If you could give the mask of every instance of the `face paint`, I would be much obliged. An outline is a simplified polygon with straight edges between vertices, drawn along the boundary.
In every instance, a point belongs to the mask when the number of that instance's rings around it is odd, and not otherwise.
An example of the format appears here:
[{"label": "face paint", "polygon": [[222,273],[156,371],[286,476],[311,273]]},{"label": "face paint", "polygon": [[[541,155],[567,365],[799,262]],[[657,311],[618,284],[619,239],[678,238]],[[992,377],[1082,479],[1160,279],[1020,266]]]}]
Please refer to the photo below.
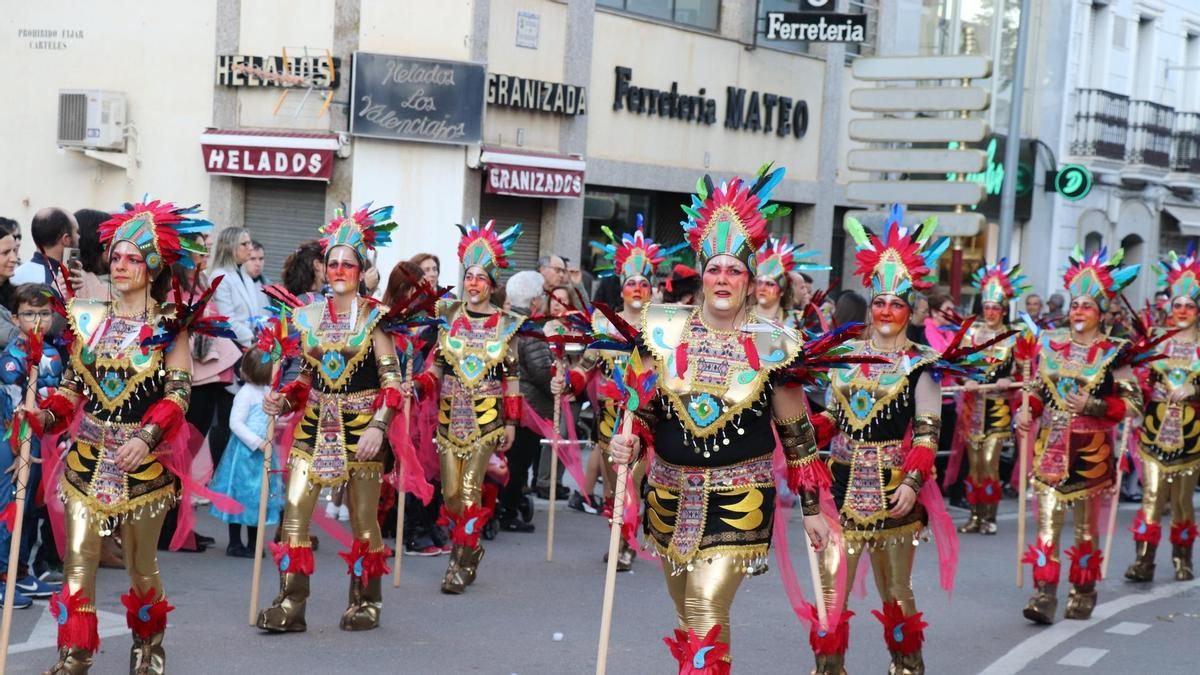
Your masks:
[{"label": "face paint", "polygon": [[769,277],[761,277],[756,279],[755,284],[755,293],[758,305],[764,308],[772,308],[777,306],[780,302],[782,294],[782,290],[775,280]]},{"label": "face paint", "polygon": [[464,278],[464,291],[470,304],[480,304],[488,301],[491,293],[491,281],[487,274],[480,267],[472,267],[466,271]]},{"label": "face paint", "polygon": [[332,250],[326,260],[325,267],[326,280],[336,294],[357,293],[362,271],[356,255],[351,250],[344,246],[338,246]]},{"label": "face paint", "polygon": [[123,241],[116,244],[111,250],[109,257],[110,274],[112,285],[120,291],[125,292],[141,290],[147,286],[147,268],[144,257],[136,246],[130,242]]},{"label": "face paint", "polygon": [[892,337],[898,335],[907,328],[911,312],[910,306],[896,295],[881,295],[874,298],[871,305],[872,325],[873,329],[883,336]]},{"label": "face paint", "polygon": [[1180,297],[1173,300],[1171,307],[1171,318],[1173,323],[1176,328],[1185,329],[1190,329],[1196,324],[1198,313],[1198,309],[1196,303],[1189,298]]},{"label": "face paint", "polygon": [[1003,307],[996,303],[988,302],[983,304],[983,318],[988,327],[995,329],[1002,325],[1005,313]]},{"label": "face paint", "polygon": [[1069,321],[1074,332],[1079,333],[1089,332],[1099,326],[1101,316],[1099,307],[1094,299],[1087,295],[1072,299],[1069,309]]},{"label": "face paint", "polygon": [[703,277],[703,286],[705,293],[705,299],[715,309],[725,311],[735,309],[743,305],[748,294],[750,281],[748,270],[741,261],[731,256],[721,255],[709,261],[705,267]]},{"label": "face paint", "polygon": [[637,276],[627,279],[622,286],[622,297],[625,307],[634,310],[639,310],[649,301],[651,294],[651,287],[649,281],[644,277]]}]

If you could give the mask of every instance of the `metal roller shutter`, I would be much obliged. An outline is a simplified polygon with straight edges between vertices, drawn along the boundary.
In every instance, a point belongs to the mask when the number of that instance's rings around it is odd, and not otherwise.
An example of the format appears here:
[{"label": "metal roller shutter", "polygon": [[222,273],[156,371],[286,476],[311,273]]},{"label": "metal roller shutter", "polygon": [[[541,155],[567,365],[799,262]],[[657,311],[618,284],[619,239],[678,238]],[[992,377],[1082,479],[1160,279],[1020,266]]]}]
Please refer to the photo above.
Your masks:
[{"label": "metal roller shutter", "polygon": [[272,282],[282,281],[281,271],[285,259],[304,242],[319,238],[319,230],[324,222],[326,184],[313,181],[264,180],[247,180],[245,192],[245,225],[254,239],[263,245],[265,252],[265,273]]},{"label": "metal roller shutter", "polygon": [[481,217],[485,222],[490,219],[495,221],[496,231],[503,231],[515,223],[522,223],[522,234],[515,244],[509,267],[501,272],[500,284],[517,271],[535,270],[539,254],[540,230],[542,211],[542,199],[505,196],[484,193],[481,200]]}]

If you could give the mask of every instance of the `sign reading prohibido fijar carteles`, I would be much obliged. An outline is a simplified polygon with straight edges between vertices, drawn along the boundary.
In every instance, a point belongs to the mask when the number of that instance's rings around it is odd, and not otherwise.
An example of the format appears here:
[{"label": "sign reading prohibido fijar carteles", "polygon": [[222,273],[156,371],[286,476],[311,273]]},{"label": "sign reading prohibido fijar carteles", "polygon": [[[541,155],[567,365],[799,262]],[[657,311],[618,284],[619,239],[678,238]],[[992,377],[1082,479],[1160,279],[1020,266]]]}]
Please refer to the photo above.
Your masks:
[{"label": "sign reading prohibido fijar carteles", "polygon": [[352,135],[384,139],[455,144],[480,143],[485,89],[485,67],[479,64],[357,52],[354,56],[351,98],[350,131]]}]

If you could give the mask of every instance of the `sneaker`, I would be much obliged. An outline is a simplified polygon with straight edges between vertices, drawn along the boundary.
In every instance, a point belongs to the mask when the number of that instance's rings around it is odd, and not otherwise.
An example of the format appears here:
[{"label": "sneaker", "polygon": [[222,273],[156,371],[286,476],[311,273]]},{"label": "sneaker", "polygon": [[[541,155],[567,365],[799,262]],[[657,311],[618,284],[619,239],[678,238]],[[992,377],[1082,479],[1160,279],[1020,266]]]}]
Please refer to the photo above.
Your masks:
[{"label": "sneaker", "polygon": [[329,501],[326,506],[325,510],[325,514],[329,519],[334,520],[338,519],[339,506],[333,502]]},{"label": "sneaker", "polygon": [[427,557],[432,557],[440,555],[443,553],[442,548],[431,544],[418,549],[407,545],[404,548],[404,555],[408,556]]},{"label": "sneaker", "polygon": [[38,576],[39,579],[49,584],[57,584],[61,586],[65,579],[61,571],[52,569],[48,569]]},{"label": "sneaker", "polygon": [[348,508],[345,504],[339,507],[337,516],[337,520],[345,522],[350,520],[350,513]]},{"label": "sneaker", "polygon": [[[33,604],[32,599],[22,593],[18,590],[14,589],[13,608],[18,609],[24,609],[29,607]],[[0,604],[5,600],[5,585],[0,583]]]},{"label": "sneaker", "polygon": [[573,491],[567,503],[568,507],[578,511],[593,515],[597,514],[598,510],[592,504],[584,500],[583,495],[577,491]]},{"label": "sneaker", "polygon": [[61,590],[61,584],[54,584],[48,583],[37,578],[30,574],[18,579],[15,583],[16,590],[21,594],[30,598],[40,599],[49,598],[52,594]]},{"label": "sneaker", "polygon": [[530,533],[535,532],[535,526],[531,523],[527,523],[521,520],[515,519],[509,519],[500,522],[500,528],[505,531],[511,532]]}]

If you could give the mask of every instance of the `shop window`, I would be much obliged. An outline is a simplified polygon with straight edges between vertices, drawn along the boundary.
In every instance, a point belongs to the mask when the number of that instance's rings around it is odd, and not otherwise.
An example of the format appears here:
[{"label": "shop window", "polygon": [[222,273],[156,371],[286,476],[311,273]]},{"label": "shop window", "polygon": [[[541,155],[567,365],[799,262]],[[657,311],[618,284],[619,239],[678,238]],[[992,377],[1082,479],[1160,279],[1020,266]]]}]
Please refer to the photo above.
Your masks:
[{"label": "shop window", "polygon": [[1099,233],[1091,232],[1086,235],[1084,243],[1084,251],[1085,255],[1090,256],[1098,251],[1102,245],[1102,237]]},{"label": "shop window", "polygon": [[798,53],[809,53],[809,42],[805,41],[781,40],[771,40],[766,38],[766,16],[768,12],[795,12],[801,10],[801,0],[760,0],[758,9],[757,26],[758,35],[757,43],[761,46]]},{"label": "shop window", "polygon": [[719,17],[719,0],[596,0],[597,6],[608,7],[662,20],[714,31],[718,29]]},{"label": "shop window", "polygon": [[846,59],[848,63],[857,57],[870,56],[876,56],[876,48],[875,43],[878,30],[879,0],[849,0],[848,13],[853,14],[862,14],[866,16],[866,41],[862,43],[846,43],[845,48]]}]

